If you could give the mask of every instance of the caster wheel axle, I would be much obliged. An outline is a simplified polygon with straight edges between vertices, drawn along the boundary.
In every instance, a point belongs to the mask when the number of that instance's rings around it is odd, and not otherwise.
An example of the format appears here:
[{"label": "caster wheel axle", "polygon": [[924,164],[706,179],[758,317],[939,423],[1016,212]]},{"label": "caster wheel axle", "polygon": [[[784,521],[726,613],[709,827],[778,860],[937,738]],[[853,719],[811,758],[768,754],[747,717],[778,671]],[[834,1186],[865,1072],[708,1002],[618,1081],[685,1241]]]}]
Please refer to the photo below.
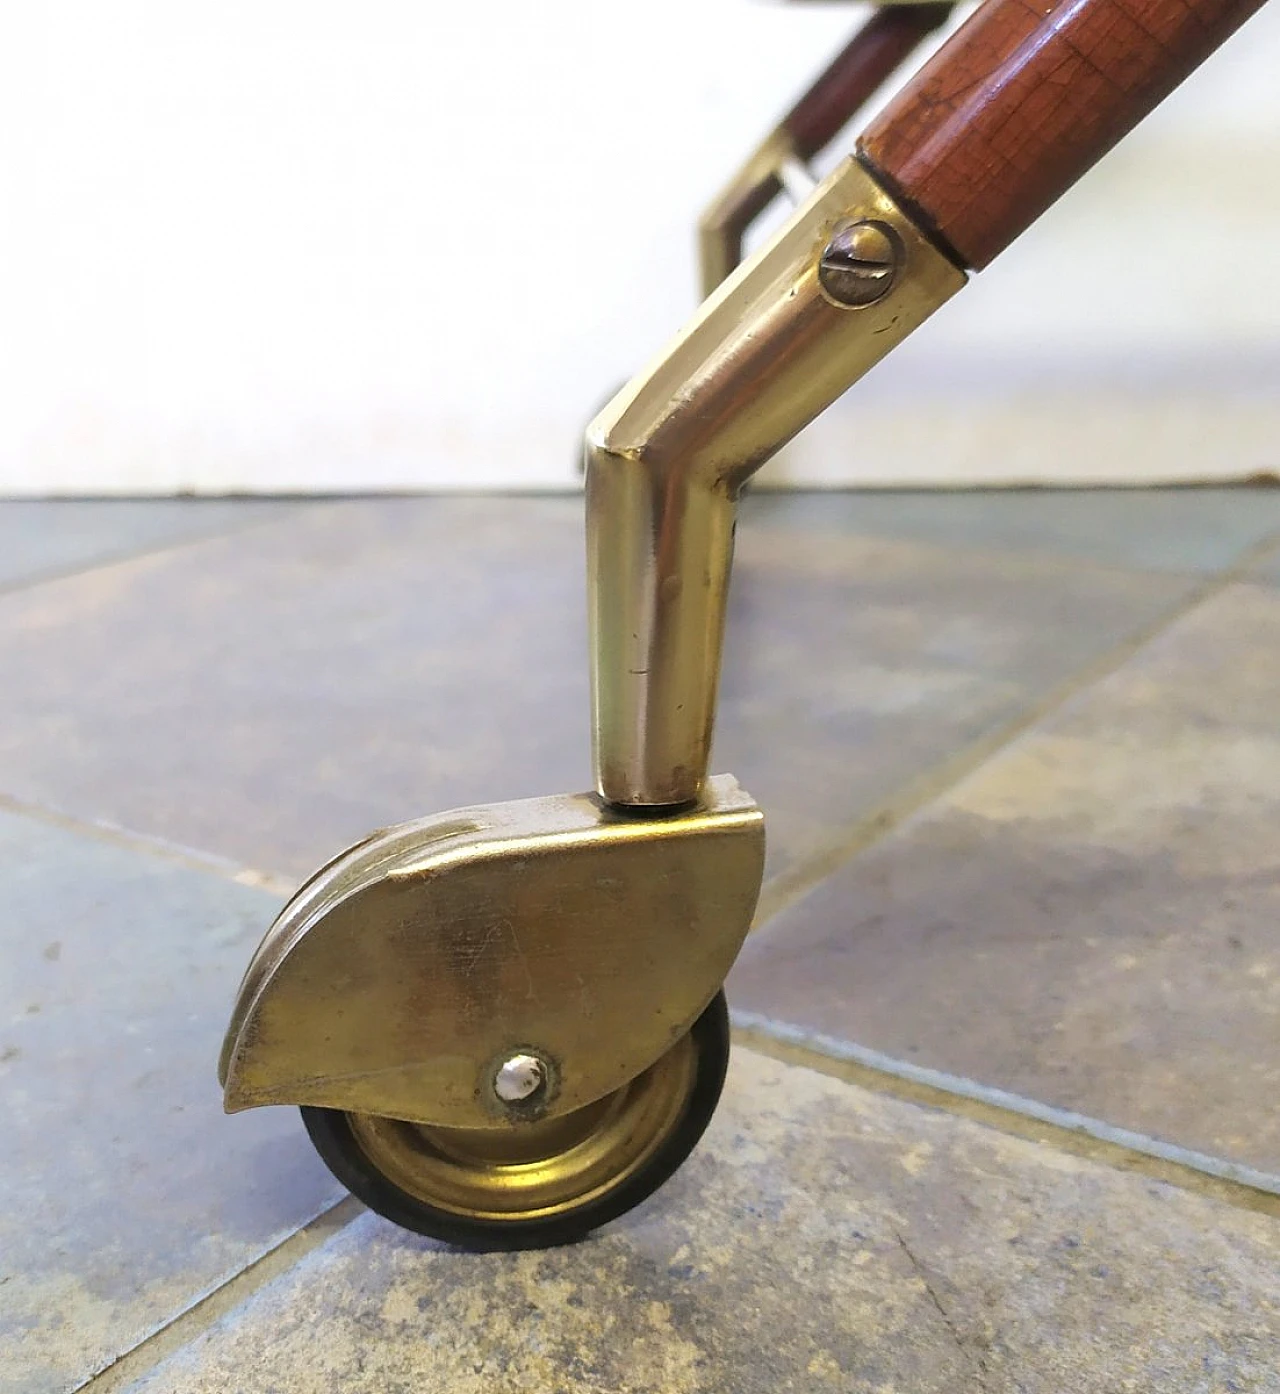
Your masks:
[{"label": "caster wheel axle", "polygon": [[573,1242],[648,1198],[684,1162],[709,1124],[720,1095],[729,1057],[729,1018],[721,991],[680,1041],[634,1080],[594,1103],[554,1119],[515,1125],[508,1129],[450,1129],[330,1109],[302,1107],[302,1117],[316,1149],[337,1178],[369,1208],[404,1228],[472,1250],[530,1248]]}]

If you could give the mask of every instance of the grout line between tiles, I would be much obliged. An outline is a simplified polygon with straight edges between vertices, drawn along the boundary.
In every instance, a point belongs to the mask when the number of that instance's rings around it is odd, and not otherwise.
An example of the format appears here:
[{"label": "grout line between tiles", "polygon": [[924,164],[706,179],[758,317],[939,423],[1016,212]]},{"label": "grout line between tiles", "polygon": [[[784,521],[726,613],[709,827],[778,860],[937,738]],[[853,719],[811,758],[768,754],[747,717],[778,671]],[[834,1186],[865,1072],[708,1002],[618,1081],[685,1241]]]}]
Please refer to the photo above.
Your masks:
[{"label": "grout line between tiles", "polygon": [[876,842],[987,762],[991,757],[1082,692],[1111,675],[1165,631],[1227,587],[1250,579],[1250,569],[1280,542],[1280,530],[1265,535],[1240,553],[1229,568],[1205,578],[1164,612],[1073,673],[1006,724],[972,742],[902,786],[880,806],[839,828],[810,854],[772,878],[762,889],[752,927],[756,931],[784,910],[798,902],[848,860]]},{"label": "grout line between tiles", "polygon": [[1134,1172],[1231,1205],[1280,1219],[1280,1176],[1193,1150],[959,1076],[896,1059],[873,1049],[811,1032],[751,1012],[735,1010],[731,1013],[734,1043],[785,1063],[808,1068],[876,1092],[957,1115],[1012,1135],[1129,1172]]},{"label": "grout line between tiles", "polygon": [[31,803],[0,792],[0,810],[70,832],[164,860],[279,896],[291,896],[297,888],[300,879],[243,867],[230,859],[128,829],[109,822],[70,814],[45,805]]},{"label": "grout line between tiles", "polygon": [[41,571],[0,584],[0,599],[47,584],[121,565],[144,558],[180,551],[188,547],[292,520],[312,506],[326,506],[315,500],[299,499],[297,504],[284,511],[236,523],[230,521],[224,526],[213,527],[208,531],[141,544],[135,549],[127,549],[117,553],[109,552],[77,564]]},{"label": "grout line between tiles", "polygon": [[303,1257],[329,1240],[334,1235],[366,1211],[364,1206],[348,1195],[220,1285],[211,1290],[100,1371],[73,1387],[68,1394],[87,1389],[94,1394],[113,1394],[145,1376],[162,1361],[185,1346],[268,1283],[294,1267]]}]

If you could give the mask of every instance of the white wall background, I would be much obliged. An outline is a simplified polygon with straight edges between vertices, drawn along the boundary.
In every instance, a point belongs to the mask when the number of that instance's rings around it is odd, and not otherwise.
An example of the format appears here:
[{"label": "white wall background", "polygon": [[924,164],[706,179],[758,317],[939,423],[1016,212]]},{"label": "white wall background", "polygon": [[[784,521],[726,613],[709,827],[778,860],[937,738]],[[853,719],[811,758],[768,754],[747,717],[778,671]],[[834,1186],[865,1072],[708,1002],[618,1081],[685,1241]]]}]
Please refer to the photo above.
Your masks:
[{"label": "white wall background", "polygon": [[[6,7],[0,23],[0,493],[50,493],[572,487],[575,443],[590,409],[677,327],[694,298],[693,220],[705,199],[858,22],[854,6],[772,6],[749,0],[492,0],[484,6],[411,0],[48,0]],[[1256,19],[1047,220],[783,455],[774,476],[813,483],[1184,477],[1280,470],[1280,6]]]}]

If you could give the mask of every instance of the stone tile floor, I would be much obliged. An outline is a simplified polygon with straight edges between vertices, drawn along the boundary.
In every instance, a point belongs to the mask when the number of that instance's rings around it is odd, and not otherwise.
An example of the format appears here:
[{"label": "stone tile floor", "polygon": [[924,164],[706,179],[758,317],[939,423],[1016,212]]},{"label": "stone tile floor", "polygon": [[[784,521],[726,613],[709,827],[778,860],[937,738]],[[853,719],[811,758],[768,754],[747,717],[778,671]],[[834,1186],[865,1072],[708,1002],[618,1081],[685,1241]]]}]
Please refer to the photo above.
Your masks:
[{"label": "stone tile floor", "polygon": [[648,1204],[572,1250],[472,1257],[398,1232],[341,1195],[288,1109],[222,1117],[213,1061],[239,971],[292,880],[371,827],[453,804],[583,787],[589,782],[578,499],[0,504],[0,1076],[7,1126],[0,1158],[0,1391],[589,1391],[1280,1391],[1280,552],[1280,490],[1116,493],[752,496],[741,527],[716,768],[732,769],[767,808],[772,849],[760,920],[729,983],[740,1036],[724,1104],[691,1162]]}]

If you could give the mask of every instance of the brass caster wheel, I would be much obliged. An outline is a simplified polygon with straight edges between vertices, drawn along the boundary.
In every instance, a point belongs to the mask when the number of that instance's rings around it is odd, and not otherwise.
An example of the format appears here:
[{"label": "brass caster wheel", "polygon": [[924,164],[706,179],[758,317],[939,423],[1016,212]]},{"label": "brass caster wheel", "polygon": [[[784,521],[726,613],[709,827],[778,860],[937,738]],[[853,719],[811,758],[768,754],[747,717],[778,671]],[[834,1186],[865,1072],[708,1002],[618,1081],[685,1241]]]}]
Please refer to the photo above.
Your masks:
[{"label": "brass caster wheel", "polygon": [[752,921],[764,860],[764,816],[729,775],[706,779],[698,806],[658,819],[621,815],[592,793],[468,807],[382,830],[320,869],[281,911],[252,958],[238,992],[218,1069],[228,1111],[278,1104],[299,1105],[312,1140],[335,1176],[372,1209],[404,1227],[469,1248],[527,1248],[572,1241],[643,1201],[681,1165],[710,1121],[722,1087],[730,1038],[722,986]]},{"label": "brass caster wheel", "polygon": [[[431,1126],[335,1109],[302,1106],[301,1113],[316,1150],[339,1181],[371,1209],[400,1226],[461,1247],[476,1250],[536,1248],[572,1242],[644,1201],[678,1169],[697,1143],[711,1119],[721,1093],[729,1056],[729,1019],[724,994],[719,992],[685,1036],[637,1078],[596,1102],[557,1117],[497,1128],[467,1129]],[[512,1063],[512,1087],[530,1096],[539,1086],[535,1059],[520,1057]]]}]

